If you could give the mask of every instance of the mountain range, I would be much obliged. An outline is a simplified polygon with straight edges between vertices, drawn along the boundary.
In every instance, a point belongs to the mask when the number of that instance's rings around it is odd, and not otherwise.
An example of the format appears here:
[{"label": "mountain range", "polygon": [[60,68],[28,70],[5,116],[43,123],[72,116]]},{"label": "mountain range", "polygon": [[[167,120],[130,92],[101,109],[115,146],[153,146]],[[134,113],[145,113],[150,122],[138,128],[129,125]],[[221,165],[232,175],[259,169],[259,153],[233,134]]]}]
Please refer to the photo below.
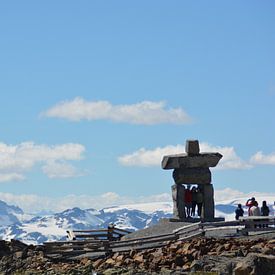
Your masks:
[{"label": "mountain range", "polygon": [[[92,209],[81,209],[76,207],[59,213],[44,215],[33,215],[27,214],[17,206],[9,205],[3,201],[0,201],[0,238],[5,240],[16,239],[20,240],[28,244],[41,244],[48,241],[66,240],[66,230],[71,230],[76,229],[81,230],[107,228],[109,223],[114,223],[117,227],[133,231],[140,229],[145,228],[157,223],[162,218],[168,218],[172,217],[172,202],[160,202],[137,204],[117,206],[106,208],[100,210]],[[235,215],[234,212],[238,203],[245,203],[245,198],[240,198],[233,201],[231,200],[216,203],[216,217],[225,217],[226,220],[233,220]],[[271,197],[258,198],[259,201],[264,200],[268,201],[272,216],[274,214],[274,205],[270,204],[275,199]]]}]

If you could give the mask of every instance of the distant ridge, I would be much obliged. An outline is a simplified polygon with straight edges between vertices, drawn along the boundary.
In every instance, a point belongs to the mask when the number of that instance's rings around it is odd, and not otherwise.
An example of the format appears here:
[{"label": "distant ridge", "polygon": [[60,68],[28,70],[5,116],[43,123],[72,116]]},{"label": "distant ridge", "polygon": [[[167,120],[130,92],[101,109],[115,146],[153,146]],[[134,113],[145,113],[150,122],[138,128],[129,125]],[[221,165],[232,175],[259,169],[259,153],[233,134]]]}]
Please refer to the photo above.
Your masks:
[{"label": "distant ridge", "polygon": [[[155,224],[162,218],[168,218],[172,217],[172,202],[158,202],[122,205],[105,208],[100,210],[92,209],[81,209],[77,207],[71,209],[67,209],[59,213],[35,216],[26,214],[18,207],[9,205],[0,200],[0,237],[5,240],[16,239],[20,240],[28,244],[40,244],[47,241],[66,240],[66,230],[71,229],[80,229],[78,230],[91,229],[106,228],[110,222],[114,223],[118,227],[134,231],[140,229],[146,228]],[[238,203],[244,204],[248,198],[240,198],[233,200],[228,200],[216,202],[216,207],[215,211],[217,217],[225,217],[226,220],[234,220],[235,216],[234,211]],[[267,201],[271,211],[271,215],[274,215],[273,196],[260,196],[256,198],[261,206],[263,200]]]}]

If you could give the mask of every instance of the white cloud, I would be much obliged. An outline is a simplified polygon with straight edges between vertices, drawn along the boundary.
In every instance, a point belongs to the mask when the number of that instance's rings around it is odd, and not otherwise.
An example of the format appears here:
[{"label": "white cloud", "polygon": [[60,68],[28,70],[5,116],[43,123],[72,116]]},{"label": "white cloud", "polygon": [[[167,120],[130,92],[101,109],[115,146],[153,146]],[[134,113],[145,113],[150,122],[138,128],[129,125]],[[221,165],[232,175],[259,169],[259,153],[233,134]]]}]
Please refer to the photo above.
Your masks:
[{"label": "white cloud", "polygon": [[139,200],[140,203],[158,202],[167,202],[172,201],[172,195],[167,193],[162,193],[160,194],[156,194],[145,197],[141,197]]},{"label": "white cloud", "polygon": [[99,209],[106,207],[114,206],[124,204],[134,203],[136,200],[132,198],[128,197],[121,196],[115,193],[111,192],[107,192],[96,196],[88,195],[75,195],[73,194],[62,197],[54,197],[40,196],[32,194],[27,194],[17,195],[9,193],[0,193],[0,200],[2,200],[9,204],[15,205],[21,208],[27,213],[38,213],[42,211],[47,211],[60,212],[65,210],[69,208],[78,207],[84,209],[92,208]]},{"label": "white cloud", "polygon": [[273,205],[274,203],[275,193],[268,192],[264,192],[250,191],[245,193],[231,188],[227,188],[219,190],[215,190],[214,195],[216,204],[220,203],[223,204],[235,204],[240,203],[244,206],[248,198],[255,197],[259,204],[261,205],[262,201],[266,200],[268,204],[269,204]]},{"label": "white cloud", "polygon": [[23,175],[15,173],[1,173],[0,171],[0,182],[16,181],[19,181],[24,179],[25,177]]},{"label": "white cloud", "polygon": [[252,168],[252,165],[245,161],[240,158],[235,151],[234,147],[230,147],[212,146],[205,142],[204,142],[200,144],[200,148],[201,152],[218,152],[222,154],[223,156],[216,168],[217,169],[247,169]]},{"label": "white cloud", "polygon": [[73,194],[62,197],[53,198],[53,197],[40,196],[32,194],[27,194],[17,195],[9,193],[0,193],[0,200],[2,200],[9,204],[15,205],[21,208],[27,213],[38,213],[42,211],[47,211],[60,212],[65,210],[69,208],[78,207],[84,209],[94,208],[97,209],[101,209],[105,207],[109,207],[116,206],[140,203],[165,202],[171,201],[171,195],[167,193],[157,194],[152,195],[148,196],[132,197],[128,196],[122,196],[114,192],[108,192],[94,196],[90,195],[75,195]]},{"label": "white cloud", "polygon": [[118,194],[113,192],[108,192],[103,194],[102,193],[101,198],[108,201],[109,202],[114,202],[118,200],[120,198]]},{"label": "white cloud", "polygon": [[264,155],[261,151],[259,151],[251,157],[250,162],[253,164],[266,165],[275,165],[275,153],[272,153],[268,155]]},{"label": "white cloud", "polygon": [[4,143],[0,143],[0,182],[9,181],[20,180],[24,179],[24,174],[32,169],[36,165],[41,165],[43,172],[50,177],[55,177],[58,173],[58,177],[64,177],[75,176],[77,173],[76,169],[66,161],[73,161],[82,159],[85,148],[83,145],[79,144],[70,143],[52,146],[46,145],[38,145],[31,142],[24,142],[17,145],[9,145]]},{"label": "white cloud", "polygon": [[138,124],[149,125],[165,123],[178,124],[185,124],[191,122],[191,119],[187,113],[181,108],[166,108],[165,102],[160,102],[144,101],[139,103],[128,105],[113,105],[107,101],[87,101],[79,97],[78,97],[70,101],[66,101],[59,103],[42,114],[42,116],[62,118],[73,121],[88,120],[108,120],[116,122],[121,122],[133,124]]},{"label": "white cloud", "polygon": [[231,188],[227,188],[218,190],[220,189],[215,190],[214,194],[216,202],[217,201],[221,201],[230,200],[238,198],[245,197],[249,198],[248,194],[246,194],[238,190],[235,190]]},{"label": "white cloud", "polygon": [[52,161],[51,161],[47,163],[42,167],[42,171],[50,178],[68,178],[77,177],[83,175],[83,174],[78,171],[75,167],[68,163]]},{"label": "white cloud", "polygon": [[[154,149],[150,150],[146,150],[144,147],[132,153],[121,156],[118,159],[119,163],[125,166],[142,166],[146,167],[153,166],[160,166],[163,156],[177,154],[185,152],[185,146],[181,145],[172,146],[174,145],[170,145],[163,147],[158,147]],[[246,169],[251,167],[251,165],[241,159],[236,153],[233,147],[226,147],[212,146],[207,143],[203,142],[200,145],[200,152],[217,152],[222,153],[223,157],[217,167],[217,169]]]},{"label": "white cloud", "polygon": [[184,152],[184,146],[180,145],[173,146],[171,145],[167,145],[169,146],[162,147],[158,147],[154,149],[150,150],[146,150],[145,148],[142,148],[132,153],[124,155],[119,157],[118,160],[122,165],[129,166],[142,166],[146,167],[151,166],[160,166],[161,162],[162,159],[164,155],[176,154],[182,152]]}]

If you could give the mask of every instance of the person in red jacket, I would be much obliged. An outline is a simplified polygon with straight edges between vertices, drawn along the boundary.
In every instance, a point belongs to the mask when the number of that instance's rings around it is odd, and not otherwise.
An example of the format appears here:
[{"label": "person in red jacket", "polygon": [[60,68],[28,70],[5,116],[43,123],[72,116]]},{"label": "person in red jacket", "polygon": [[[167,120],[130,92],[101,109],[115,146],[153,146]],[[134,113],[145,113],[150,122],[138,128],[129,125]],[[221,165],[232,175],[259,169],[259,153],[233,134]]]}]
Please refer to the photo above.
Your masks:
[{"label": "person in red jacket", "polygon": [[190,189],[190,185],[187,185],[187,189],[185,191],[185,200],[186,214],[187,218],[191,217],[190,214],[191,214],[192,202],[192,191]]},{"label": "person in red jacket", "polygon": [[251,207],[256,205],[257,203],[254,197],[252,197],[252,198],[247,200],[246,205],[248,208],[248,216],[251,216],[252,215],[251,211]]}]

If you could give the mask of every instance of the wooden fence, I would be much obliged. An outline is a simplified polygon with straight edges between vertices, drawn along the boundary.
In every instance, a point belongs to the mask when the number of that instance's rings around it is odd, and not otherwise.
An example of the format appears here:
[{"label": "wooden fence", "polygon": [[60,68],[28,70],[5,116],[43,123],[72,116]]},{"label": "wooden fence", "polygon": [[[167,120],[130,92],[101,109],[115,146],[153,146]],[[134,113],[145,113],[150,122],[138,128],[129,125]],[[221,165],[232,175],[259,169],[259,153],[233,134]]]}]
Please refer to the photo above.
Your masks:
[{"label": "wooden fence", "polygon": [[125,252],[133,250],[141,250],[165,246],[170,241],[180,240],[184,241],[199,236],[204,235],[207,231],[229,229],[235,228],[236,232],[240,232],[247,235],[249,232],[260,231],[271,231],[275,230],[274,221],[275,221],[274,217],[252,217],[244,218],[238,221],[195,223],[179,228],[168,234],[161,234],[145,237],[124,240],[120,238],[131,232],[114,227],[109,227],[108,229],[90,230],[85,230],[67,231],[69,240],[61,242],[48,242],[44,243],[46,254],[50,257],[70,257],[83,256],[85,255],[89,257],[97,257],[101,255],[105,255],[116,252]]},{"label": "wooden fence", "polygon": [[275,230],[275,217],[267,216],[250,216],[248,217],[241,217],[240,221],[239,221],[241,226],[242,225],[245,227],[240,230],[240,231],[242,234],[247,235],[250,233],[248,232],[262,232],[271,231]]},{"label": "wooden fence", "polygon": [[107,229],[87,230],[68,230],[67,233],[67,237],[70,241],[75,240],[110,240],[108,241],[118,240],[125,235],[131,233],[130,231],[123,229],[118,228],[113,226],[109,226]]},{"label": "wooden fence", "polygon": [[196,223],[178,229],[168,234],[162,234],[145,237],[121,240],[121,236],[130,233],[128,231],[117,228],[113,228],[112,232],[112,236],[110,239],[110,232],[105,229],[99,230],[71,231],[67,231],[69,240],[61,242],[45,242],[44,244],[46,253],[48,257],[56,258],[63,257],[74,257],[85,254],[90,257],[109,254],[115,252],[125,252],[133,250],[140,250],[165,246],[169,241],[178,240],[186,240],[203,234],[203,231],[199,227],[200,223]]},{"label": "wooden fence", "polygon": [[45,251],[47,255],[54,258],[62,256],[63,257],[70,257],[88,253],[101,254],[105,254],[110,252],[110,243],[118,241],[125,235],[131,233],[130,231],[114,227],[115,226],[110,226],[106,229],[88,230],[68,230],[67,235],[68,241],[48,242],[44,242]]}]

